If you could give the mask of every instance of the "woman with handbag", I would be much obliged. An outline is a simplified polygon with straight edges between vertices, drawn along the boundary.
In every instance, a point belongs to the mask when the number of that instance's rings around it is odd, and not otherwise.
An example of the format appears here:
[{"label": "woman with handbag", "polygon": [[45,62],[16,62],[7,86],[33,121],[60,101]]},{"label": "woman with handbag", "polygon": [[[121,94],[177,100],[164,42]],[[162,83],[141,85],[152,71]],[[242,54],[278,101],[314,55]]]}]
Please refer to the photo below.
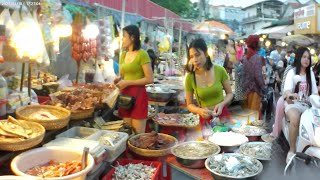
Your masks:
[{"label": "woman with handbag", "polygon": [[[205,124],[212,119],[213,116],[220,116],[220,120],[221,119],[229,118],[226,116],[230,115],[226,107],[227,104],[230,103],[233,97],[231,86],[229,81],[229,77],[225,69],[221,66],[217,65],[213,65],[207,51],[208,49],[206,44],[203,39],[197,39],[192,41],[188,49],[188,59],[186,69],[187,73],[185,83],[186,97],[187,107],[190,112],[198,114],[200,117],[200,126],[202,130]],[[198,106],[193,103],[193,99],[194,95],[195,95],[198,102]],[[226,93],[226,97],[223,96],[223,89]]]},{"label": "woman with handbag", "polygon": [[146,124],[148,113],[148,98],[145,86],[147,84],[153,83],[153,74],[150,59],[148,53],[141,49],[140,35],[139,28],[134,25],[130,25],[123,28],[123,32],[122,47],[126,50],[121,55],[119,63],[120,63],[120,77],[115,79],[114,82],[121,92],[118,103],[118,108],[119,116],[123,118],[125,122],[132,126],[136,133],[145,133]]}]

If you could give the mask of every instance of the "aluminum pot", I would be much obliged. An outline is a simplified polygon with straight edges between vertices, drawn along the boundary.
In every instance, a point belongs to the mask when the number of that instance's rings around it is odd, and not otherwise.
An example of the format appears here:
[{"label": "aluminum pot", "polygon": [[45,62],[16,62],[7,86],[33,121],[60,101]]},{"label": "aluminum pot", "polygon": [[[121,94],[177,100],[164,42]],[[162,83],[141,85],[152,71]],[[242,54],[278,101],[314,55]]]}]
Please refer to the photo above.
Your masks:
[{"label": "aluminum pot", "polygon": [[156,92],[148,91],[147,90],[148,95],[148,99],[151,101],[161,102],[165,102],[169,101],[176,92],[177,91],[171,90],[167,91],[169,92],[160,92],[154,91]]},{"label": "aluminum pot", "polygon": [[[214,144],[210,142],[194,141],[188,141],[190,142],[185,142],[177,145],[175,146],[171,149],[171,153],[175,156],[178,163],[185,167],[194,169],[201,168],[205,167],[205,160],[210,156],[218,154],[220,151],[221,150],[219,146]],[[192,148],[193,145],[196,152],[201,151],[205,151],[209,149],[207,148],[212,148],[212,152],[206,155],[207,156],[197,157],[188,157],[178,154],[177,151],[180,148],[186,148],[186,146],[188,146]]]}]

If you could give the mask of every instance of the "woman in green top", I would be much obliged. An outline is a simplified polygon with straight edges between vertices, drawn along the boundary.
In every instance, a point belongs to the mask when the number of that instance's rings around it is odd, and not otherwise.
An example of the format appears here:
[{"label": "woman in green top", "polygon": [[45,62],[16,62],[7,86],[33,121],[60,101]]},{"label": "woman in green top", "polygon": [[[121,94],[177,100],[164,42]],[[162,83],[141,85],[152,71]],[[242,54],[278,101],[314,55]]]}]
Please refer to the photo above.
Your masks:
[{"label": "woman in green top", "polygon": [[121,94],[132,96],[136,98],[135,104],[132,109],[128,110],[127,109],[119,108],[119,116],[123,118],[125,122],[132,126],[136,133],[144,133],[145,131],[148,112],[148,98],[145,86],[147,84],[153,83],[153,74],[149,57],[145,51],[141,49],[140,34],[138,27],[133,25],[129,25],[123,29],[123,33],[122,46],[127,50],[121,54],[119,63],[120,65],[120,77],[115,79],[114,83],[121,90]]},{"label": "woman in green top", "polygon": [[[203,39],[197,39],[192,41],[189,47],[188,59],[186,69],[188,73],[186,77],[185,83],[186,97],[187,107],[189,111],[200,115],[200,124],[203,128],[204,123],[212,118],[212,116],[221,116],[226,115],[227,109],[223,108],[232,100],[233,96],[230,83],[229,82],[229,77],[225,69],[221,66],[213,65],[207,51],[207,45]],[[193,99],[194,95],[195,95],[199,105],[198,106],[193,103]],[[223,89],[226,93],[226,97],[223,96]]]}]

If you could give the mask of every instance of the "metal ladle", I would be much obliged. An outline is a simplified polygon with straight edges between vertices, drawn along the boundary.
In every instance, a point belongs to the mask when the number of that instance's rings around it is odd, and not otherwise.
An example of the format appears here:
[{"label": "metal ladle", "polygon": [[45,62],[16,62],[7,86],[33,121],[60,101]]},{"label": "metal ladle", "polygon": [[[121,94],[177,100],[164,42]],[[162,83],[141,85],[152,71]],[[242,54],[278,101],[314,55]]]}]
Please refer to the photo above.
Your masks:
[{"label": "metal ladle", "polygon": [[89,149],[88,147],[84,147],[82,156],[81,165],[81,170],[85,169],[86,167],[88,157]]}]

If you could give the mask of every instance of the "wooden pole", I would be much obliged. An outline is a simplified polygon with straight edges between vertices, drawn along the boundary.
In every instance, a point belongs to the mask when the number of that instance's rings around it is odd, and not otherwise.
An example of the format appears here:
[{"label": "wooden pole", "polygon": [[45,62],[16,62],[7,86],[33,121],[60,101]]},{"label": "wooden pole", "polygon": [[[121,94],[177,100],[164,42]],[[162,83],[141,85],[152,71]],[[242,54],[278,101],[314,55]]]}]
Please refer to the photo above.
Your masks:
[{"label": "wooden pole", "polygon": [[31,64],[29,61],[28,66],[28,95],[31,99],[31,76],[32,78],[31,74],[32,76],[31,71]]},{"label": "wooden pole", "polygon": [[23,89],[24,75],[25,71],[25,63],[22,63],[22,70],[21,75],[20,86],[20,90],[22,93]]},{"label": "wooden pole", "polygon": [[77,69],[76,80],[76,84],[78,84],[79,77],[80,67],[81,61],[77,61]]}]

